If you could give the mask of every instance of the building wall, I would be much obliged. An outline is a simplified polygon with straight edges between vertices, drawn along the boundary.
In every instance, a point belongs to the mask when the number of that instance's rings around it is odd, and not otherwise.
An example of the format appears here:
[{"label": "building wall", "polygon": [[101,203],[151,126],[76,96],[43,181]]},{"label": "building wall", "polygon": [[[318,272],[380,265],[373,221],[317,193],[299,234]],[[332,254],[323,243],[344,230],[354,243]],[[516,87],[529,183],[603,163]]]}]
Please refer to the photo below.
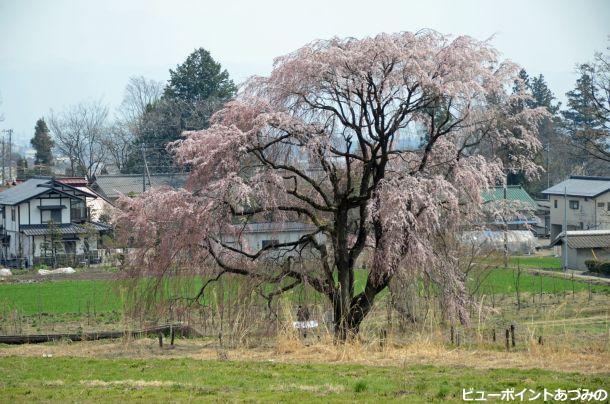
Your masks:
[{"label": "building wall", "polygon": [[18,255],[19,247],[19,239],[18,226],[20,214],[20,210],[19,206],[5,206],[4,223],[4,227],[6,232],[10,237],[10,241],[8,245],[7,252],[7,258],[13,258]]},{"label": "building wall", "polygon": [[[566,217],[568,230],[610,229],[610,212],[607,208],[610,201],[610,191],[595,198],[591,198],[572,196],[567,196],[568,206]],[[555,239],[559,233],[563,232],[564,212],[564,196],[555,195],[551,195],[550,199],[551,205],[550,209],[551,225],[551,239]],[[578,201],[579,209],[572,209],[569,205],[570,201]],[[597,205],[604,204],[603,208]]]},{"label": "building wall", "polygon": [[[33,253],[32,257],[39,257],[43,255],[43,249],[41,248],[45,240],[44,236],[33,236],[34,240],[34,246],[33,250],[28,250],[31,255],[32,251]],[[85,248],[84,235],[80,235],[78,240],[75,241],[76,251],[77,255],[85,253]],[[95,236],[89,239],[89,247],[90,251],[97,249],[99,235],[95,235]],[[29,240],[32,237],[28,237]]]},{"label": "building wall", "polygon": [[[38,206],[43,206],[62,205],[67,207],[62,210],[62,218],[61,223],[70,223],[70,199],[65,197],[61,198],[43,198],[33,199],[20,205],[22,209],[21,220],[20,224],[41,224],[41,210]],[[29,211],[29,217],[28,214],[28,209]]]},{"label": "building wall", "polygon": [[[223,238],[225,243],[242,249],[249,252],[258,252],[263,246],[263,241],[276,241],[279,243],[284,243],[297,241],[303,236],[310,233],[312,231],[298,230],[291,230],[287,231],[281,230],[283,231],[268,231],[243,233],[238,243],[232,236],[224,236]],[[318,236],[317,238],[319,242],[323,242],[322,238]],[[273,256],[274,254],[270,252],[269,255]]]},{"label": "building wall", "polygon": [[[568,248],[568,268],[573,269],[583,270],[587,270],[585,263],[586,260],[591,260],[596,258],[599,260],[610,260],[610,249],[594,248],[595,249],[588,248],[586,249],[582,248],[580,249]],[[562,247],[562,258],[563,256],[563,245]]]},{"label": "building wall", "polygon": [[[610,228],[610,192],[601,195],[596,198],[596,216],[598,227],[595,229],[605,230]],[[603,206],[597,206],[599,205],[605,205]]]}]

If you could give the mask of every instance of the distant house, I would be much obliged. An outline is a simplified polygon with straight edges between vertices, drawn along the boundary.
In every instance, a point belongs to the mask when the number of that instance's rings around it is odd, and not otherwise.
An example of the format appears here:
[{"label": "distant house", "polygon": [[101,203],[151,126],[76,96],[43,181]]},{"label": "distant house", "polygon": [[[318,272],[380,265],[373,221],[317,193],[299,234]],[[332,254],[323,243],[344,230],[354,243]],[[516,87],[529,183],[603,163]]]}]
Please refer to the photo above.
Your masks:
[{"label": "distant house", "polygon": [[109,215],[112,209],[112,206],[108,200],[90,188],[87,178],[83,177],[59,177],[55,180],[60,183],[69,185],[85,192],[94,194],[96,197],[86,197],[86,203],[89,213],[90,219],[94,221],[99,221],[103,215]]},{"label": "distant house", "polygon": [[[303,236],[314,233],[317,229],[314,225],[298,222],[259,222],[233,226],[235,234],[224,234],[223,241],[228,244],[244,251],[255,252],[265,248],[270,248],[279,244],[298,241]],[[302,258],[311,258],[311,249],[304,251],[292,248],[281,247],[273,250],[275,251],[268,256],[273,257],[286,254],[291,255],[301,254]],[[324,242],[323,236],[316,236],[317,242]]]},{"label": "distant house", "polygon": [[167,186],[174,188],[178,188],[183,186],[187,178],[187,174],[177,174],[168,173],[164,174],[150,174],[150,176],[144,176],[140,174],[98,175],[95,180],[91,185],[91,189],[112,203],[118,198],[120,194],[129,195],[137,195],[152,187]]},{"label": "distant house", "polygon": [[50,244],[63,255],[75,259],[85,255],[91,256],[93,251],[97,251],[98,242],[101,232],[108,231],[109,227],[103,224],[90,221],[86,202],[87,198],[96,198],[95,194],[60,182],[50,177],[35,177],[0,193],[0,208],[2,212],[2,220],[0,228],[1,250],[0,258],[6,265],[31,266],[38,262],[44,262],[48,256]]},{"label": "distant house", "polygon": [[[567,264],[568,268],[573,269],[586,270],[585,261],[590,260],[610,261],[610,230],[583,230],[579,231],[567,231]],[[562,251],[562,257],[564,257],[566,245],[565,240],[565,235],[562,231],[552,242],[553,245],[561,245]]]},{"label": "distant house", "polygon": [[516,214],[506,218],[500,217],[489,217],[487,223],[488,227],[497,228],[502,228],[507,225],[508,230],[531,230],[540,225],[540,220],[535,214],[538,209],[538,204],[525,190],[521,185],[508,185],[507,187],[499,186],[490,189],[482,195],[483,200],[486,204],[505,200],[514,205],[517,210]]},{"label": "distant house", "polygon": [[567,230],[610,230],[610,177],[572,176],[570,178],[543,191],[542,193],[549,196],[550,208],[551,240],[555,240],[563,231],[564,215],[564,208],[567,204],[566,214]]}]

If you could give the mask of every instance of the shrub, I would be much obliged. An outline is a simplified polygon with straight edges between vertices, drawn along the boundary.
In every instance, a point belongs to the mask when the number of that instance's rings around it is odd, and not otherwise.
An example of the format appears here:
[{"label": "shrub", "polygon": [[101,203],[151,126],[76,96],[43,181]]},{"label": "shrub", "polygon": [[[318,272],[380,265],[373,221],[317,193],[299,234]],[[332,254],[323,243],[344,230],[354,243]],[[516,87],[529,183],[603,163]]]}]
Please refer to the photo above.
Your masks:
[{"label": "shrub", "polygon": [[354,391],[355,393],[359,393],[363,392],[367,390],[368,386],[366,382],[362,380],[359,380],[354,386]]},{"label": "shrub", "polygon": [[586,260],[585,262],[586,268],[587,266],[588,271],[593,272],[599,273],[607,275],[610,275],[610,261],[590,260]]},{"label": "shrub", "polygon": [[443,383],[439,388],[439,389],[436,396],[439,399],[444,399],[449,395],[450,391],[450,390],[449,386],[445,383]]}]

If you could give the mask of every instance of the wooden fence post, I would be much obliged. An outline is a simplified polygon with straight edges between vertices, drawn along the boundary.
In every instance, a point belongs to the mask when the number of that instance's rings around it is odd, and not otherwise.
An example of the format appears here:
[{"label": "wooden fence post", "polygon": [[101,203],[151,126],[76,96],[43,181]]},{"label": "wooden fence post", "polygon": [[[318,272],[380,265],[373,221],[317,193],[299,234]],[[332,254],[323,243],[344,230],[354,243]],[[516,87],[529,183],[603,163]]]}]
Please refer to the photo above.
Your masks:
[{"label": "wooden fence post", "polygon": [[509,336],[509,329],[506,329],[505,332],[505,343],[506,351],[508,352],[510,351]]},{"label": "wooden fence post", "polygon": [[515,347],[516,343],[515,336],[515,325],[513,324],[511,324],[510,327],[511,341],[512,347]]},{"label": "wooden fence post", "polygon": [[381,329],[380,332],[380,347],[382,348],[386,345],[387,335],[387,330],[385,329]]},{"label": "wooden fence post", "polygon": [[158,337],[159,343],[159,347],[163,348],[163,333],[161,332],[159,332]]}]

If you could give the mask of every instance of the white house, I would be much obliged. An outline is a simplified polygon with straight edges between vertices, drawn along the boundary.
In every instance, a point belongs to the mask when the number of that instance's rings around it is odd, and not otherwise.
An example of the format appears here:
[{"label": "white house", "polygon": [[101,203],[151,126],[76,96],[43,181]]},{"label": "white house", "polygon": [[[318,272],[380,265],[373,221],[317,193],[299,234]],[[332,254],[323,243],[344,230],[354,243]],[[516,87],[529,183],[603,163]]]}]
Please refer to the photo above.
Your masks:
[{"label": "white house", "polygon": [[550,208],[551,240],[556,240],[560,233],[566,230],[563,226],[565,217],[568,231],[583,230],[610,230],[610,177],[578,176],[571,176],[570,178],[543,191],[542,193],[549,196]]},{"label": "white house", "polygon": [[86,202],[87,198],[96,198],[95,194],[57,181],[49,177],[35,177],[0,193],[0,207],[2,214],[0,229],[1,243],[0,258],[5,264],[17,266],[30,266],[49,257],[49,245],[54,237],[53,244],[59,244],[61,248],[55,248],[67,259],[78,260],[80,256],[88,255],[97,250],[100,233],[109,230],[108,226],[90,221]]},{"label": "white house", "polygon": [[[314,225],[298,222],[260,222],[256,223],[250,223],[243,225],[236,225],[234,229],[235,234],[224,234],[223,241],[228,244],[247,252],[254,253],[264,248],[269,248],[286,243],[292,243],[298,241],[303,237],[313,235],[318,243],[324,243],[325,239],[322,235],[316,234],[317,229]],[[316,253],[309,247],[304,250],[299,248],[285,247],[272,248],[266,256],[268,258],[273,258],[299,255],[303,258],[312,258]]]}]

